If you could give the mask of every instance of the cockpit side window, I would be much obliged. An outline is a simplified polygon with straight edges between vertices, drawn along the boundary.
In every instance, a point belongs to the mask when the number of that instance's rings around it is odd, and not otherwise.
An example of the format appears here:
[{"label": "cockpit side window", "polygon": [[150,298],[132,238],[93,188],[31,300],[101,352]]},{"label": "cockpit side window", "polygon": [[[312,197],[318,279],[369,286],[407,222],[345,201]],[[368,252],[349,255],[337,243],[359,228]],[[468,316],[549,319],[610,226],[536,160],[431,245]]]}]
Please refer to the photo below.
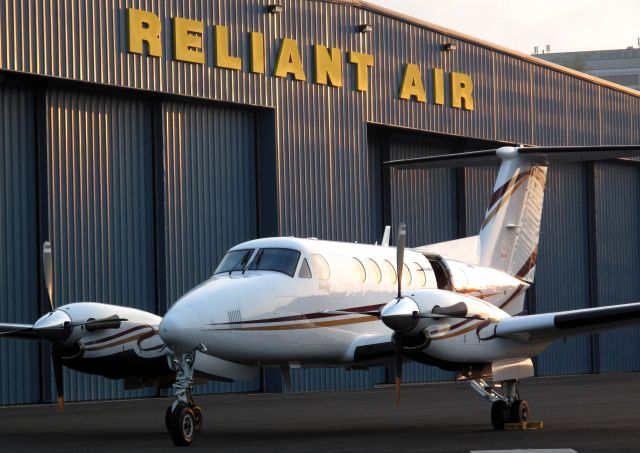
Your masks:
[{"label": "cockpit side window", "polygon": [[312,278],[311,270],[310,269],[306,258],[304,258],[302,262],[298,276],[300,278]]},{"label": "cockpit side window", "polygon": [[293,277],[301,254],[299,251],[290,249],[280,248],[263,248],[258,251],[249,266],[248,270],[264,270],[280,272]]},{"label": "cockpit side window", "polygon": [[243,249],[239,250],[228,251],[218,266],[213,274],[228,273],[238,271],[242,271],[245,269],[248,262],[255,249]]}]

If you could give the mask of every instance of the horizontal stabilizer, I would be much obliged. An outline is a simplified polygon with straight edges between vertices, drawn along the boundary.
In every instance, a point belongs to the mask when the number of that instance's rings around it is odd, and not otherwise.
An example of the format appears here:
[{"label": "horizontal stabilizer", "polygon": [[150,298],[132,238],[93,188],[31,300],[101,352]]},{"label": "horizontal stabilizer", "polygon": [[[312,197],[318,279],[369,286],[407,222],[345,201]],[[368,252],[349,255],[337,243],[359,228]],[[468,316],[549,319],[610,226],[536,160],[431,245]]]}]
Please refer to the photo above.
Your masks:
[{"label": "horizontal stabilizer", "polygon": [[589,334],[611,329],[625,327],[640,324],[640,303],[627,304],[554,313],[512,317],[500,320],[495,327],[495,335],[527,342],[548,341],[559,338],[570,336]]},{"label": "horizontal stabilizer", "polygon": [[494,165],[499,164],[505,155],[513,155],[515,151],[528,161],[544,165],[550,162],[566,162],[604,160],[640,156],[640,145],[622,145],[618,146],[571,146],[559,147],[555,146],[525,147],[504,147],[497,149],[459,153],[391,161],[384,162],[386,165],[401,169],[416,168],[449,168]]}]

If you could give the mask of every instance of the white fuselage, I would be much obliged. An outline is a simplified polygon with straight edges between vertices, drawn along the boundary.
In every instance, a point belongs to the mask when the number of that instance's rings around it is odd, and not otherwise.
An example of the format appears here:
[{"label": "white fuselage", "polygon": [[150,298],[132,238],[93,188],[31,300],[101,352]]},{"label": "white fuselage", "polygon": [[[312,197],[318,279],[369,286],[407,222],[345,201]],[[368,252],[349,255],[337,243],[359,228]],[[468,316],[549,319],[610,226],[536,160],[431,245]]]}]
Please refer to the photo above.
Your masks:
[{"label": "white fuselage", "polygon": [[[294,363],[322,365],[343,365],[355,362],[357,348],[365,344],[389,342],[392,332],[378,318],[356,313],[379,310],[397,295],[396,248],[293,238],[271,238],[251,241],[233,247],[229,253],[247,251],[248,259],[244,265],[215,275],[182,297],[165,316],[160,326],[160,334],[171,349],[177,352],[199,349],[207,354],[230,361],[249,364],[273,364]],[[433,264],[421,253],[406,249],[402,291],[405,296],[412,297],[425,314],[435,305],[446,306],[463,300],[477,319],[422,319],[415,331],[425,331],[432,341],[421,351],[433,359],[459,364],[488,363],[498,360],[532,357],[547,345],[526,345],[489,336],[491,322],[486,319],[496,320],[521,312],[527,284],[502,272],[445,259]],[[255,264],[261,250],[287,250],[299,253],[295,266],[288,269],[288,273]],[[354,311],[354,314],[331,313],[330,311]]]}]

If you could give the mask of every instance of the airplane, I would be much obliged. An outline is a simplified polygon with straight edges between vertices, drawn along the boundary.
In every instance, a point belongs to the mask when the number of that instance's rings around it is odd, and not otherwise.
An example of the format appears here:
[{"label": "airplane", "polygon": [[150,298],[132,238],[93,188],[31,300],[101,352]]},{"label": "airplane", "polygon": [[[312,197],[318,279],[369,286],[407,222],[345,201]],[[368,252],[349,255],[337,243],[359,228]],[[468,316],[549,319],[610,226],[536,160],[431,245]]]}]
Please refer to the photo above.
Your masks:
[{"label": "airplane", "polygon": [[221,260],[213,276],[181,297],[162,318],[158,331],[176,368],[175,399],[166,414],[167,427],[176,446],[191,445],[196,429],[192,391],[194,366],[198,353],[245,365],[278,365],[285,371],[298,366],[357,367],[393,362],[395,366],[396,399],[399,403],[403,361],[407,359],[457,372],[457,380],[466,380],[479,395],[491,402],[491,424],[500,431],[508,424],[530,421],[530,407],[518,391],[519,379],[534,376],[532,358],[544,351],[553,340],[640,324],[640,303],[531,315],[524,314],[525,293],[534,280],[547,169],[551,162],[600,160],[640,155],[639,146],[611,146],[607,147],[512,147],[390,162],[386,164],[396,168],[425,168],[501,164],[496,183],[478,236],[409,249],[405,248],[406,228],[401,224],[396,247],[389,247],[387,232],[381,246],[285,237],[257,239],[233,246]]},{"label": "airplane", "polygon": [[[165,423],[176,446],[190,445],[203,424],[202,411],[193,401],[192,388],[196,379],[252,380],[261,365],[281,365],[287,382],[288,368],[302,366],[356,367],[395,363],[396,399],[399,403],[402,363],[407,359],[457,372],[458,379],[468,381],[476,392],[492,403],[491,420],[494,429],[503,429],[506,423],[527,421],[530,417],[529,404],[518,395],[518,379],[534,376],[532,359],[556,339],[640,323],[640,303],[555,313],[524,315],[524,296],[534,277],[547,167],[551,162],[621,158],[640,154],[640,147],[510,147],[386,163],[397,168],[424,168],[500,164],[500,170],[479,236],[409,249],[405,248],[406,230],[401,224],[396,247],[390,247],[388,229],[380,246],[286,237],[257,239],[234,246],[228,252],[210,278],[178,299],[163,318],[140,310],[86,301],[55,308],[33,324],[0,324],[0,334],[51,341],[56,379],[63,366],[124,381],[130,386],[174,384],[175,400],[165,411]],[[51,281],[45,246],[45,279],[50,296]],[[63,383],[56,381],[59,397]]]}]

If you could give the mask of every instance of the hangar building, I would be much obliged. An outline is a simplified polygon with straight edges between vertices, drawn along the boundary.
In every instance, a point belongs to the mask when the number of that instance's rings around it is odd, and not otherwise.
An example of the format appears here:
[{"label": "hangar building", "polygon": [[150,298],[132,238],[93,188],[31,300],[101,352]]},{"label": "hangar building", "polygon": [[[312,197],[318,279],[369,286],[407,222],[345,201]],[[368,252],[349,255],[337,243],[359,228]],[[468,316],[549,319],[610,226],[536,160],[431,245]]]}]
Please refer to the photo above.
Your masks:
[{"label": "hangar building", "polygon": [[[26,0],[6,3],[0,11],[0,321],[30,323],[49,309],[40,266],[40,243],[53,242],[55,302],[96,301],[132,306],[162,314],[183,293],[209,276],[225,251],[232,245],[258,236],[285,235],[372,243],[380,239],[385,225],[406,221],[412,246],[477,234],[497,169],[384,170],[383,160],[490,148],[504,144],[558,145],[640,144],[640,93],[636,91],[355,0],[193,0],[55,1]],[[550,169],[535,289],[530,290],[528,305],[531,313],[640,301],[640,167],[633,161],[561,164]],[[550,348],[536,361],[538,375],[640,370],[640,329],[569,339]],[[51,400],[53,386],[47,346],[0,339],[0,405]],[[367,370],[295,370],[293,390],[367,388],[386,379],[384,367]],[[120,383],[66,371],[66,399],[100,399],[147,395],[154,391],[125,392]],[[255,391],[278,387],[279,374],[267,369],[260,380],[243,384],[209,384],[200,391]],[[407,365],[407,380],[449,379],[451,375],[423,365]]]}]

